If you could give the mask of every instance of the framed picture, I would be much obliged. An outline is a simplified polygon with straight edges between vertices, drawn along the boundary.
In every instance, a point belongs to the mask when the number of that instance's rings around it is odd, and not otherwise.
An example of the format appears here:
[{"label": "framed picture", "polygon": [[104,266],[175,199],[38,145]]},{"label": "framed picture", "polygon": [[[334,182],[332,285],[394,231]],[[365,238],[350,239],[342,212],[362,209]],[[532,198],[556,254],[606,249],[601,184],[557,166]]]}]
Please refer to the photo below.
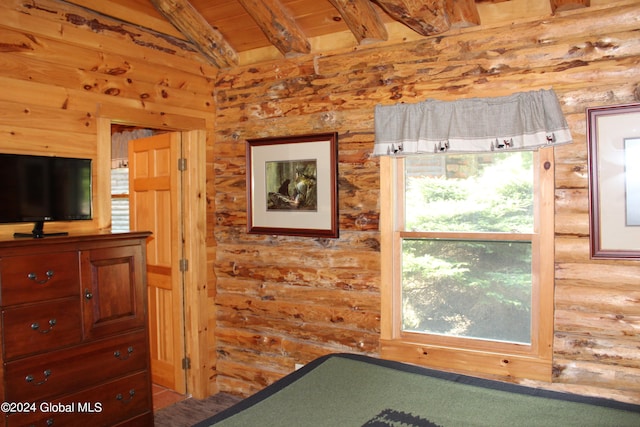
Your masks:
[{"label": "framed picture", "polygon": [[623,259],[640,257],[640,104],[628,104],[622,105],[587,108],[588,155],[590,196],[590,241],[592,258],[608,258]]},{"label": "framed picture", "polygon": [[257,139],[248,140],[246,145],[248,218],[247,217],[247,233],[334,238],[339,236],[338,215],[337,161],[337,133],[325,133],[321,134]]}]

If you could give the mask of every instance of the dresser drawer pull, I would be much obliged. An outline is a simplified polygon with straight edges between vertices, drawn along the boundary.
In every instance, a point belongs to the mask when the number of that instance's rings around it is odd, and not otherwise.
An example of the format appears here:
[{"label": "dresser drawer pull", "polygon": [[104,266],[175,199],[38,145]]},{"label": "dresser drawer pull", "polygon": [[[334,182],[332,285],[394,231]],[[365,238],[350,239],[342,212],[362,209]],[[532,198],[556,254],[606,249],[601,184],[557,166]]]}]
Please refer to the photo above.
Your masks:
[{"label": "dresser drawer pull", "polygon": [[129,398],[130,399],[124,400],[124,396],[120,393],[118,393],[115,398],[123,403],[127,403],[131,402],[135,394],[135,389],[131,389],[129,392]]},{"label": "dresser drawer pull", "polygon": [[53,278],[54,274],[55,274],[53,270],[49,270],[45,273],[46,277],[45,279],[39,280],[37,274],[32,272],[28,273],[27,277],[29,278],[27,279],[34,281],[38,284],[46,284],[49,280]]},{"label": "dresser drawer pull", "polygon": [[25,377],[25,381],[35,386],[38,386],[43,384],[47,382],[49,377],[51,374],[51,370],[48,369],[43,372],[44,376],[42,380],[38,382],[34,382],[35,380],[34,376],[32,375],[28,375]]},{"label": "dresser drawer pull", "polygon": [[87,300],[91,300],[93,298],[93,294],[87,289],[85,289],[84,294],[85,299]]},{"label": "dresser drawer pull", "polygon": [[133,346],[129,346],[127,349],[127,354],[123,356],[119,350],[117,350],[114,352],[114,357],[120,360],[127,360],[132,354],[134,350]]},{"label": "dresser drawer pull", "polygon": [[57,323],[57,319],[53,318],[48,321],[49,327],[48,329],[39,330],[40,326],[38,322],[33,322],[31,325],[31,329],[35,331],[37,331],[43,334],[46,334],[50,332]]}]

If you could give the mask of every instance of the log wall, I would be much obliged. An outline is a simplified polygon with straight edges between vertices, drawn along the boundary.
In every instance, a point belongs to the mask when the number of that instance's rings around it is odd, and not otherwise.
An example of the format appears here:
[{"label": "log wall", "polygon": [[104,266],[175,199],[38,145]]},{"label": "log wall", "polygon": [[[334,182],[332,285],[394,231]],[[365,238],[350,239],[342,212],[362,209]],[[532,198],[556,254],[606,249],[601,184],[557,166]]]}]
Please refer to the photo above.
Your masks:
[{"label": "log wall", "polygon": [[[640,101],[640,2],[635,0],[565,12],[541,21],[520,21],[504,27],[464,29],[396,47],[368,48],[286,60],[221,72],[205,65],[194,50],[182,41],[131,27],[58,0],[5,0],[0,5],[0,145],[2,151],[88,156],[103,164],[108,153],[108,128],[110,119],[162,129],[206,128],[208,142],[207,247],[209,294],[209,389],[248,395],[319,355],[339,351],[378,354],[379,329],[379,163],[372,157],[374,104],[419,101],[428,97],[440,99],[504,95],[517,91],[554,87],[560,98],[574,137],[574,143],[556,149],[556,303],[553,384],[544,386],[640,403],[640,361],[638,331],[640,327],[640,266],[637,261],[593,261],[589,259],[588,171],[584,108]],[[340,239],[320,239],[253,235],[246,234],[245,138],[339,131],[339,163]],[[104,208],[89,228],[109,228]],[[2,236],[15,232],[14,226],[0,226]],[[107,174],[96,176],[101,189]],[[99,207],[106,195],[97,194]]]},{"label": "log wall", "polygon": [[[588,179],[585,107],[640,102],[640,1],[628,1],[559,13],[545,20],[521,21],[502,27],[465,29],[403,45],[303,57],[220,72],[216,85],[216,126],[212,175],[215,189],[210,209],[218,249],[214,264],[217,277],[216,301],[217,381],[220,390],[249,395],[294,369],[294,365],[333,351],[378,354],[380,311],[379,162],[371,156],[373,141],[373,106],[379,104],[507,95],[514,92],[553,87],[558,94],[575,142],[555,149],[556,179],[555,329],[553,383],[540,386],[640,403],[640,264],[636,261],[592,261],[589,257]],[[318,239],[246,234],[245,139],[331,131],[339,132],[339,239]]]}]

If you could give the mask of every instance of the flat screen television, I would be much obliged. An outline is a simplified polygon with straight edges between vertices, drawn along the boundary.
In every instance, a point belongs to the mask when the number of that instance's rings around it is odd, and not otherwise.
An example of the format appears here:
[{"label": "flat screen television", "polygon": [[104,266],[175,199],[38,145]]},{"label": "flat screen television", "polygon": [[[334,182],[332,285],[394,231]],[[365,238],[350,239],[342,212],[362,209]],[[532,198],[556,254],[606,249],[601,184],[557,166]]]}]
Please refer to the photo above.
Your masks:
[{"label": "flat screen television", "polygon": [[92,220],[92,159],[71,158],[0,153],[0,223],[11,223],[34,222],[33,233],[15,233],[14,237],[27,237],[40,238],[52,235],[59,235],[67,233],[46,234],[43,230],[45,222],[54,221]]}]

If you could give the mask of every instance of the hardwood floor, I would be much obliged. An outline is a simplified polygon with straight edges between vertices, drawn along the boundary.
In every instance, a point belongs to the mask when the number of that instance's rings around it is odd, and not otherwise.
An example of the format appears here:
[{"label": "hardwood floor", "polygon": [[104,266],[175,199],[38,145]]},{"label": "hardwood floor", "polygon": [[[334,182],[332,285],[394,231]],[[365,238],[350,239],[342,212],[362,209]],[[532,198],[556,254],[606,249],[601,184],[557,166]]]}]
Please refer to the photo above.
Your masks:
[{"label": "hardwood floor", "polygon": [[187,397],[161,387],[154,386],[154,395],[153,399],[154,407],[154,427],[189,427],[218,413],[240,401],[239,397],[224,393],[220,393],[201,400]]},{"label": "hardwood floor", "polygon": [[153,387],[153,408],[154,412],[172,405],[187,398],[187,397],[181,394],[174,391],[158,385],[154,384]]}]

